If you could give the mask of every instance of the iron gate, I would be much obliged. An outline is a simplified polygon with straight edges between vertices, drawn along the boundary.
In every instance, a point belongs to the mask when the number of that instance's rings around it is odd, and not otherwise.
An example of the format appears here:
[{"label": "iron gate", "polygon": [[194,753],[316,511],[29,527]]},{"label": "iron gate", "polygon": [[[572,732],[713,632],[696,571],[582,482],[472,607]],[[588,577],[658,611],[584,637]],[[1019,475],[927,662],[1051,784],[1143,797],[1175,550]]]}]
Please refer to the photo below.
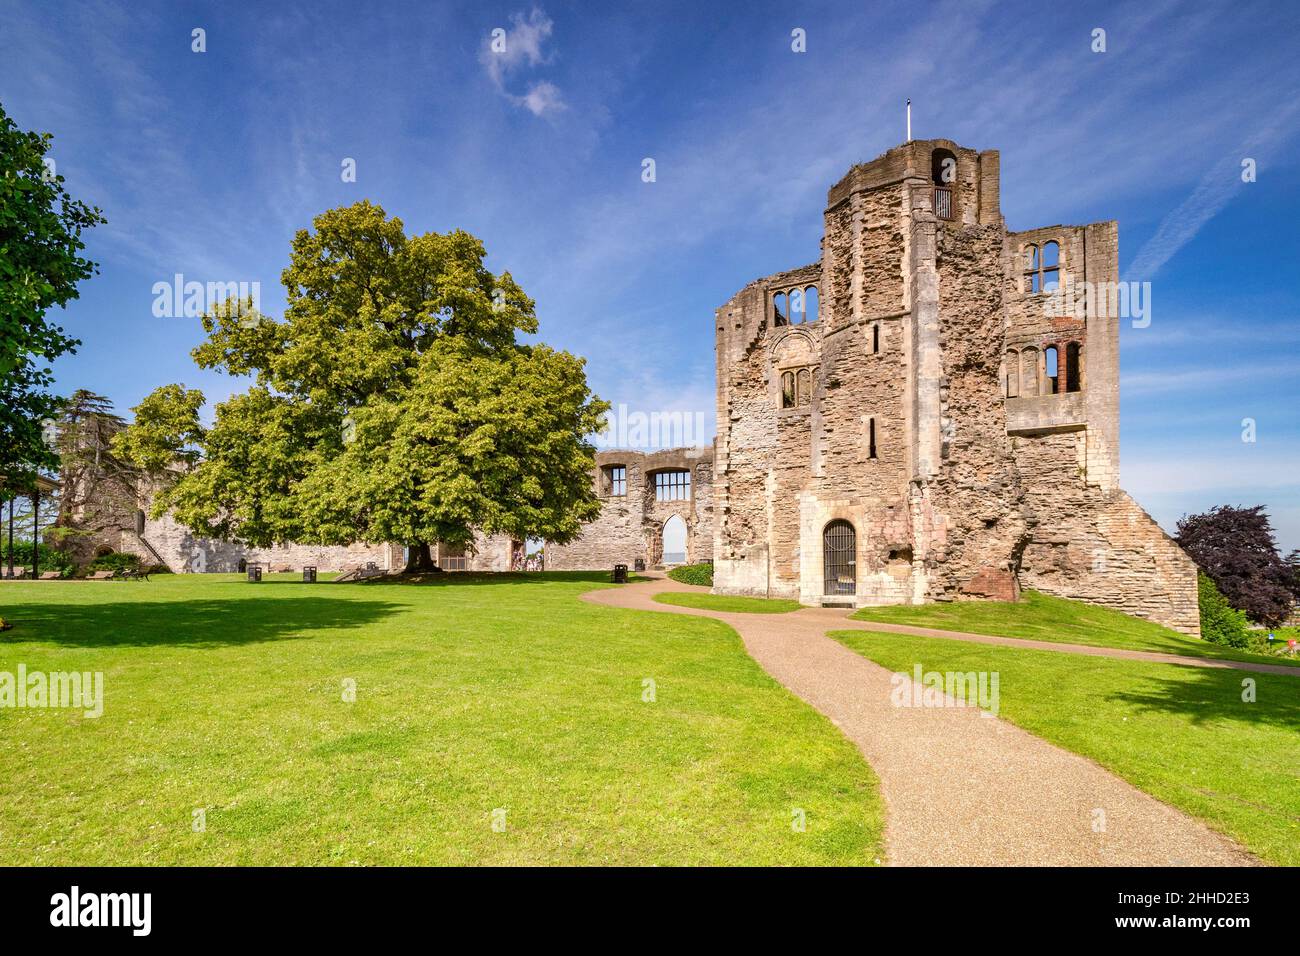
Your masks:
[{"label": "iron gate", "polygon": [[824,556],[824,594],[829,596],[852,595],[856,594],[856,536],[852,525],[846,520],[835,520],[828,524],[823,532]]}]

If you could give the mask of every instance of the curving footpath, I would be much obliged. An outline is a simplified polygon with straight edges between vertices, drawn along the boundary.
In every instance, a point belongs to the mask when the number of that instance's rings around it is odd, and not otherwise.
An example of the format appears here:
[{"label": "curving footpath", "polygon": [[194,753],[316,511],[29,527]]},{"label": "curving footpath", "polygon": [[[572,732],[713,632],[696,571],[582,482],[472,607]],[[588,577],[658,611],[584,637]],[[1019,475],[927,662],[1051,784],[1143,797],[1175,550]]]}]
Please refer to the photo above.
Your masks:
[{"label": "curving footpath", "polygon": [[[927,629],[849,621],[842,610],[810,608],[784,614],[726,613],[661,604],[652,599],[657,592],[699,590],[661,577],[647,581],[586,593],[584,600],[613,607],[708,617],[723,621],[739,633],[749,654],[775,679],[828,717],[858,747],[879,778],[885,803],[887,860],[891,865],[1258,865],[1258,860],[1229,839],[1146,794],[1092,762],[972,708],[899,707],[891,705],[892,672],[827,637],[827,631],[857,628],[927,634]],[[1053,650],[1078,647],[1078,652],[1209,666],[1271,667],[1145,653],[978,636],[982,641]],[[931,631],[930,636],[954,637],[950,632]]]}]

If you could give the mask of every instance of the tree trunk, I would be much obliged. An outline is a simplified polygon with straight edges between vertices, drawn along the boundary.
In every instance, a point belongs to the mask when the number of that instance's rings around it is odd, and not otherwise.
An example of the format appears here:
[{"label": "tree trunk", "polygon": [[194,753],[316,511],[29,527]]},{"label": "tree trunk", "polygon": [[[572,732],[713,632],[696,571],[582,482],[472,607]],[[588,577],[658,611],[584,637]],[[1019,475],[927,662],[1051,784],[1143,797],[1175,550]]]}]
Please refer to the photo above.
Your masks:
[{"label": "tree trunk", "polygon": [[434,571],[435,566],[428,543],[413,543],[408,546],[408,558],[404,573],[421,573]]}]

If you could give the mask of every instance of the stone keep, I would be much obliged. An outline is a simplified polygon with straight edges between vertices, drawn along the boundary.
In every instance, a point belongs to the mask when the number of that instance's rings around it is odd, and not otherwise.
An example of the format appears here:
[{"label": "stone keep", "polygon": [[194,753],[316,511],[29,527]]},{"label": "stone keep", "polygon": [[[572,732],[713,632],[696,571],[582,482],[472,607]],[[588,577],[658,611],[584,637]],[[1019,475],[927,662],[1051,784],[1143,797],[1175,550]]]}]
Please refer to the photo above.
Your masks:
[{"label": "stone keep", "polygon": [[852,169],[828,191],[820,262],[752,282],[716,312],[717,436],[714,475],[715,592],[793,597],[806,603],[897,604],[969,598],[1015,599],[1021,586],[1100,604],[1199,634],[1194,563],[1119,486],[1117,228],[1114,222],[1009,232],[999,209],[999,154],[932,139],[909,142]]}]

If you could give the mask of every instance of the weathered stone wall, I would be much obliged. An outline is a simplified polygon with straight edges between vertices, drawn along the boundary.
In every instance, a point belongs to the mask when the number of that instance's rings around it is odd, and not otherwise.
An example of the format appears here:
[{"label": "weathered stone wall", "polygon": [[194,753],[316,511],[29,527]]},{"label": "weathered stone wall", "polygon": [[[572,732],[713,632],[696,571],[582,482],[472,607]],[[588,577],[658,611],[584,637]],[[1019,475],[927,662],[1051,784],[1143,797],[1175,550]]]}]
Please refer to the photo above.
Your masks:
[{"label": "weathered stone wall", "polygon": [[1019,567],[1020,585],[1056,595],[1103,605],[1162,623],[1189,634],[1200,634],[1195,564],[1128,494],[1119,489],[1102,489],[1083,480],[1087,436],[1081,430],[1013,438],[1017,463],[1022,473],[1034,477],[1025,483],[1023,509],[1029,528]]},{"label": "weathered stone wall", "polygon": [[323,546],[292,543],[266,548],[249,547],[239,543],[196,536],[190,528],[177,522],[168,514],[156,520],[146,519],[143,535],[123,536],[116,550],[137,554],[144,563],[161,562],[177,573],[239,572],[241,560],[246,564],[259,564],[273,571],[298,571],[306,565],[316,566],[320,572],[344,571],[373,562],[381,569],[401,568],[401,549],[384,544],[337,546]]},{"label": "weathered stone wall", "polygon": [[[872,604],[979,598],[1015,599],[1020,585],[1105,604],[1197,634],[1195,573],[1190,561],[1118,487],[1118,326],[1114,314],[1098,314],[1084,297],[1085,283],[1103,284],[1117,279],[1117,230],[1113,222],[1008,233],[999,208],[999,156],[938,140],[911,142],[852,170],[829,191],[821,262],[751,283],[717,312],[718,426],[716,472],[715,592],[782,595],[817,603],[825,598],[823,531],[836,518],[849,522],[857,536],[852,603]],[[789,325],[774,310],[774,296],[816,278],[822,310],[813,324]],[[784,408],[782,375],[803,368],[812,375],[809,399]],[[1029,266],[1069,287],[1069,296],[1032,289]],[[1050,275],[1026,251],[1056,242],[1061,252]],[[1060,369],[1053,386],[1043,360],[1049,345],[1060,350]],[[1078,368],[1067,367],[1067,345],[1079,348]],[[941,191],[952,215],[941,217]],[[950,169],[937,181],[941,158]]]},{"label": "weathered stone wall", "polygon": [[[660,563],[662,556],[662,527],[674,515],[680,516],[686,525],[686,551],[688,563],[713,558],[713,448],[673,448],[654,452],[615,450],[598,452],[591,480],[602,503],[601,515],[585,526],[578,538],[564,545],[548,541],[545,547],[546,570],[605,570],[622,563],[632,567],[639,558],[650,568]],[[654,473],[667,470],[690,471],[690,497],[684,500],[657,501],[653,481]],[[607,470],[616,466],[625,468],[626,482],[624,495],[612,495]]]},{"label": "weathered stone wall", "polygon": [[[69,538],[80,564],[106,551],[134,554],[146,565],[160,564],[177,573],[233,573],[250,564],[259,564],[273,571],[299,571],[306,566],[314,566],[321,572],[341,572],[374,564],[382,570],[400,570],[405,564],[404,546],[391,543],[358,543],[346,546],[322,545],[293,542],[264,548],[199,536],[168,513],[157,519],[148,517],[154,494],[154,483],[142,479],[130,487],[121,482],[106,483],[91,495],[92,504],[72,516],[74,525],[94,529],[93,533]],[[488,536],[478,531],[472,549],[466,549],[465,571],[506,572],[519,565],[524,545],[503,535]],[[436,561],[449,552],[435,543],[432,550]]]}]

